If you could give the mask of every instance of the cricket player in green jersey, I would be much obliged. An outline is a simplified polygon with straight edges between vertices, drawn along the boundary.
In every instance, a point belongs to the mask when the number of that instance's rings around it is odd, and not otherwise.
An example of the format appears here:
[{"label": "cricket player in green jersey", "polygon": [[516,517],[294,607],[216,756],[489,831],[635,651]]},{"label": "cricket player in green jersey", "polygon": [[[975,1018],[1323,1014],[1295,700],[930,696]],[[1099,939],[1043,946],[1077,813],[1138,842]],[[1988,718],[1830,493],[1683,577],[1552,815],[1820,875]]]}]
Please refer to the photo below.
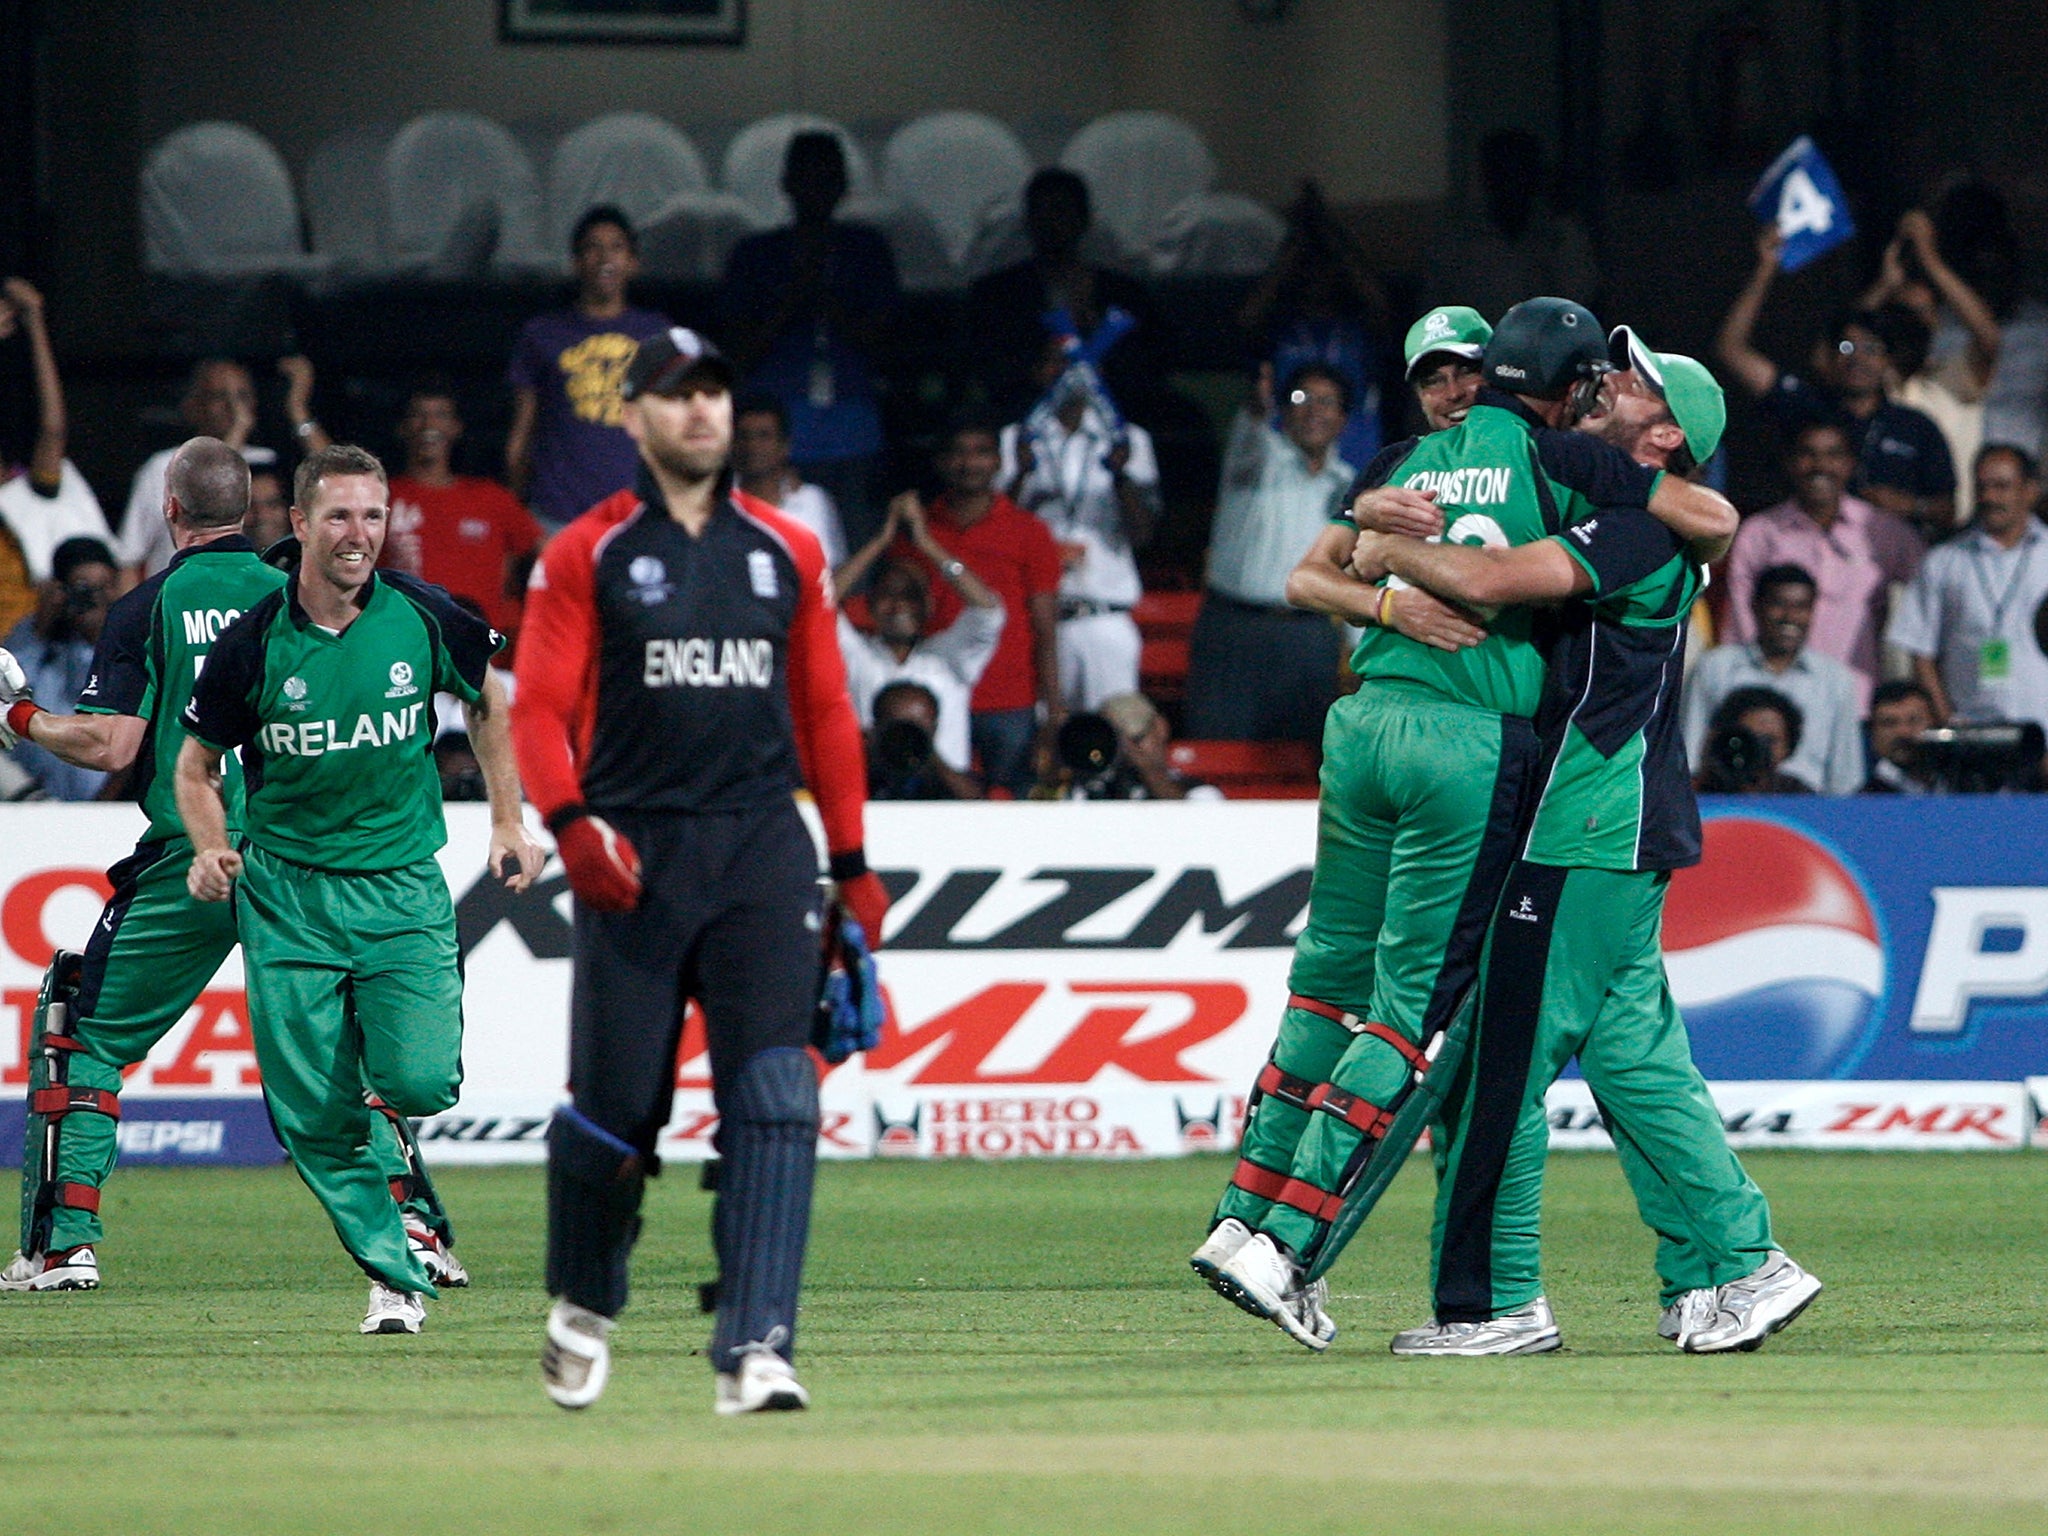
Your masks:
[{"label": "cricket player in green jersey", "polygon": [[[1313,1349],[1325,1348],[1335,1329],[1303,1277],[1353,1185],[1432,1059],[1475,976],[1481,941],[1514,856],[1539,749],[1531,718],[1543,689],[1543,658],[1526,608],[1487,614],[1479,643],[1416,642],[1390,623],[1403,594],[1393,585],[1365,597],[1333,576],[1319,591],[1291,585],[1290,597],[1371,624],[1352,659],[1363,686],[1332,708],[1326,729],[1318,846],[1308,923],[1296,947],[1287,1008],[1271,1060],[1260,1074],[1237,1168],[1192,1264],[1224,1296]],[[1484,346],[1485,389],[1458,425],[1397,448],[1379,464],[1389,483],[1440,507],[1448,541],[1504,548],[1545,538],[1608,507],[1650,507],[1686,526],[1732,533],[1734,510],[1713,494],[1664,478],[1593,438],[1561,430],[1597,402],[1599,379],[1609,369],[1606,341],[1591,313],[1563,299],[1533,299],[1509,311]],[[1352,535],[1339,529],[1320,541],[1307,566]]]},{"label": "cricket player in green jersey", "polygon": [[[1661,961],[1661,916],[1671,870],[1698,862],[1701,830],[1678,724],[1686,625],[1716,546],[1683,548],[1665,527],[1631,510],[1615,510],[1518,549],[1473,549],[1368,533],[1357,542],[1352,566],[1364,579],[1394,573],[1461,604],[1560,603],[1539,725],[1544,757],[1539,794],[1519,860],[1505,884],[1483,960],[1478,1029],[1432,1146],[1440,1177],[1434,1241],[1435,1321],[1395,1336],[1393,1352],[1414,1355],[1511,1355],[1557,1349],[1562,1338],[1542,1291],[1538,1221],[1547,1130],[1543,1095],[1576,1054],[1646,1222],[1656,1233],[1665,1307],[1658,1331],[1693,1354],[1752,1348],[1800,1314],[1821,1284],[1775,1246],[1767,1202],[1727,1146],[1721,1120],[1694,1065]],[[1688,475],[1715,450],[1726,418],[1721,389],[1695,359],[1650,351],[1624,326],[1610,338],[1616,367],[1586,428],[1643,462]],[[1647,576],[1629,579],[1641,562],[1619,552],[1662,547],[1663,558]]]},{"label": "cricket player in green jersey", "polygon": [[[295,575],[252,606],[217,639],[182,719],[188,736],[175,765],[177,803],[194,848],[187,886],[200,902],[232,902],[244,955],[254,1040],[269,1108],[286,1151],[372,1283],[363,1333],[418,1333],[434,1284],[408,1243],[398,1205],[370,1145],[375,1111],[364,1102],[364,1086],[400,1116],[435,1114],[453,1104],[460,1079],[461,987],[452,902],[434,854],[447,840],[431,747],[434,692],[461,699],[492,810],[489,868],[517,892],[529,886],[546,857],[524,832],[502,688],[487,667],[503,638],[437,587],[375,568],[388,520],[388,483],[380,462],[360,448],[338,444],[309,456],[296,472],[292,527],[302,546]],[[218,778],[226,752],[239,748],[247,790],[244,835],[232,843]]]}]

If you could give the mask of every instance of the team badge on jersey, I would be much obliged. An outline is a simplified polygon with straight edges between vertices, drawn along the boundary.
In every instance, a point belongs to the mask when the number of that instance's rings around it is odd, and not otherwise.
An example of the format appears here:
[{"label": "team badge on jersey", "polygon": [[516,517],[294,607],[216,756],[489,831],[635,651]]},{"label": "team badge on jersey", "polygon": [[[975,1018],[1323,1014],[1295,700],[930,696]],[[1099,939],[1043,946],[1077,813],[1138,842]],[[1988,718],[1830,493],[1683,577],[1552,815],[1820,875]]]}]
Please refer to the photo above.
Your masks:
[{"label": "team badge on jersey", "polygon": [[420,691],[414,680],[413,668],[408,662],[400,660],[393,662],[388,672],[391,685],[384,695],[388,700],[415,695]]},{"label": "team badge on jersey", "polygon": [[673,586],[668,580],[665,566],[662,561],[651,555],[636,556],[629,564],[627,574],[634,587],[634,596],[646,606],[653,606],[667,600],[673,593]]},{"label": "team badge on jersey", "polygon": [[772,600],[778,596],[778,584],[772,556],[765,550],[756,549],[748,554],[749,575],[753,592],[759,598]]},{"label": "team badge on jersey", "polygon": [[305,709],[309,690],[308,685],[302,677],[295,675],[286,678],[281,687],[289,710],[296,711]]}]

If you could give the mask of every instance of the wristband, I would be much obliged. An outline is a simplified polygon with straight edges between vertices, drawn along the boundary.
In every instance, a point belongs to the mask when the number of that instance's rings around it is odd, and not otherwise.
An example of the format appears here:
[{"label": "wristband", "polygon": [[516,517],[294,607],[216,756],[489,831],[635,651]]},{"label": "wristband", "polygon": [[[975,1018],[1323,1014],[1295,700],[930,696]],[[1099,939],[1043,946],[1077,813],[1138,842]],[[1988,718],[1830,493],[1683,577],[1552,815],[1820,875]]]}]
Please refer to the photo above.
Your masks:
[{"label": "wristband", "polygon": [[309,439],[318,429],[318,424],[316,420],[310,417],[293,428],[294,435],[301,440]]},{"label": "wristband", "polygon": [[846,882],[857,878],[867,873],[869,868],[862,846],[848,850],[832,853],[829,858],[828,871],[831,879],[836,882]]},{"label": "wristband", "polygon": [[592,813],[584,802],[573,802],[559,808],[544,818],[544,824],[551,835],[558,838],[565,828],[577,821],[589,817]]},{"label": "wristband", "polygon": [[6,713],[7,726],[19,737],[29,740],[29,722],[35,714],[41,712],[40,707],[32,698],[24,697],[11,704]]},{"label": "wristband", "polygon": [[1391,586],[1382,588],[1375,621],[1378,627],[1389,628],[1389,615],[1391,602],[1395,591]]}]

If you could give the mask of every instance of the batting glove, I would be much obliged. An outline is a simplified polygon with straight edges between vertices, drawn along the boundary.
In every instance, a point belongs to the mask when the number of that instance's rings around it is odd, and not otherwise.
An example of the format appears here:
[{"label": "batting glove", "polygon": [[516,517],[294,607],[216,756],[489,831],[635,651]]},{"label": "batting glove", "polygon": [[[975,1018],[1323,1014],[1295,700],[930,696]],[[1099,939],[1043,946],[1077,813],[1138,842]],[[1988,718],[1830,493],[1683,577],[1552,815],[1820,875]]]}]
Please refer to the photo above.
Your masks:
[{"label": "batting glove", "polygon": [[638,904],[642,893],[640,858],[629,838],[579,804],[558,812],[548,819],[576,899],[597,911],[628,912]]},{"label": "batting glove", "polygon": [[28,719],[37,711],[26,675],[13,653],[0,647],[0,712],[4,712],[4,723],[0,723],[0,750],[11,749],[26,729]]}]

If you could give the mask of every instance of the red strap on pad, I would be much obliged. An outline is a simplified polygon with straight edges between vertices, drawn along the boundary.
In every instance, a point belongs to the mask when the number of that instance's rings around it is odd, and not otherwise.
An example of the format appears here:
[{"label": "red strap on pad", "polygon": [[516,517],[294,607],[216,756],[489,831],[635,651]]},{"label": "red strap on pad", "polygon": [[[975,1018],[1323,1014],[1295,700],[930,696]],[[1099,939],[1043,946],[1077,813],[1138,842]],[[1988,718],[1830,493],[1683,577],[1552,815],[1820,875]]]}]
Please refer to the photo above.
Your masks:
[{"label": "red strap on pad", "polygon": [[1363,1019],[1336,1006],[1298,994],[1289,994],[1287,1006],[1327,1019],[1352,1032],[1369,1035],[1393,1047],[1419,1072],[1425,1072],[1431,1063],[1424,1051],[1391,1026]]},{"label": "red strap on pad", "polygon": [[118,1095],[105,1090],[59,1085],[33,1091],[30,1096],[30,1112],[52,1118],[57,1118],[74,1111],[82,1110],[99,1113],[115,1120],[121,1119]]}]

